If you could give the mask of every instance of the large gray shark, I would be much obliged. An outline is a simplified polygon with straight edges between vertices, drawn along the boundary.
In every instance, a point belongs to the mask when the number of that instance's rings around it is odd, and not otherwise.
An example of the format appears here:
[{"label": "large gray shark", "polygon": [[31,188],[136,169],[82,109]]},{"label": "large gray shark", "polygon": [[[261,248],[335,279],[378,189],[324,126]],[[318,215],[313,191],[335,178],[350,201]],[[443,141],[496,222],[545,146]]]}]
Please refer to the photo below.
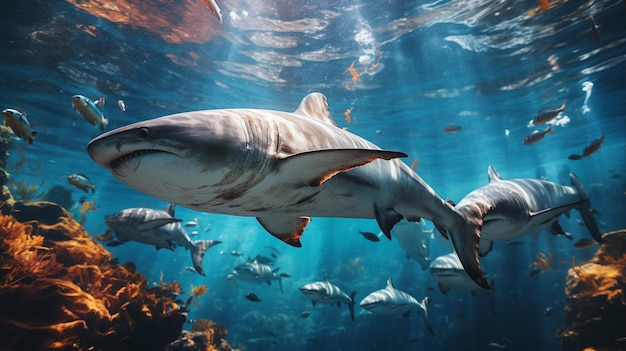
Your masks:
[{"label": "large gray shark", "polygon": [[281,293],[283,292],[282,283],[282,278],[287,276],[276,272],[280,269],[273,269],[268,265],[260,263],[256,260],[249,259],[246,263],[236,266],[233,272],[227,277],[231,280],[236,279],[243,281],[261,283],[265,282],[270,286],[272,281],[277,280],[278,282]]},{"label": "large gray shark", "polygon": [[[578,210],[595,241],[603,242],[591,208],[589,198],[576,176],[570,173],[571,186],[560,185],[546,180],[526,179],[503,180],[494,168],[488,167],[489,184],[469,193],[455,206],[456,210],[464,216],[471,229],[464,232],[456,231],[450,232],[455,249],[463,266],[473,280],[483,287],[484,277],[477,254],[486,255],[491,249],[493,240],[509,240],[524,235],[534,234],[546,230],[556,235],[565,235],[558,222],[559,216],[573,209]],[[438,227],[440,232],[447,237],[447,231]]]},{"label": "large gray shark", "polygon": [[391,232],[392,236],[396,238],[401,248],[406,252],[407,258],[412,258],[420,264],[423,271],[429,268],[430,260],[430,241],[434,238],[433,229],[426,229],[425,221],[415,222],[410,222],[403,220],[395,225]]},{"label": "large gray shark", "polygon": [[464,269],[456,253],[452,251],[452,253],[440,256],[433,260],[430,266],[430,270],[437,281],[441,292],[442,292],[445,296],[450,289],[465,291],[469,291],[473,293],[484,289],[471,279]]},{"label": "large gray shark", "polygon": [[428,311],[429,297],[425,297],[422,302],[417,301],[414,297],[400,290],[394,288],[391,278],[389,277],[386,288],[373,292],[367,296],[360,302],[360,306],[366,310],[376,314],[387,315],[399,314],[407,316],[413,311],[422,314],[426,325],[429,331],[434,335],[434,332],[428,316]]},{"label": "large gray shark", "polygon": [[354,322],[354,308],[356,291],[354,291],[349,295],[344,292],[337,286],[331,283],[326,274],[324,281],[320,281],[306,284],[299,288],[302,293],[312,301],[313,305],[317,303],[328,304],[336,304],[340,307],[342,302],[347,305],[349,309],[351,318]]},{"label": "large gray shark", "polygon": [[[290,245],[301,246],[300,237],[311,217],[375,218],[388,239],[394,225],[403,218],[413,221],[425,218],[460,237],[469,228],[463,218],[409,167],[397,158],[407,156],[400,152],[382,150],[370,142],[336,126],[330,115],[325,96],[313,92],[304,99],[294,113],[256,109],[229,109],[186,112],[135,123],[100,135],[89,143],[88,151],[93,160],[110,171],[122,182],[149,195],[199,211],[255,217],[268,232]],[[473,276],[480,278],[478,270]],[[481,284],[488,287],[484,279]]]},{"label": "large gray shark", "polygon": [[202,260],[206,251],[211,247],[220,243],[220,241],[208,240],[200,240],[193,242],[180,224],[181,220],[174,218],[174,205],[170,204],[163,210],[156,210],[148,208],[131,208],[125,209],[113,215],[107,216],[105,219],[107,226],[114,231],[117,238],[120,242],[114,242],[117,244],[131,240],[150,245],[154,245],[157,249],[164,248],[173,250],[179,245],[190,250],[193,264],[195,271],[202,275],[205,275],[202,265]]}]

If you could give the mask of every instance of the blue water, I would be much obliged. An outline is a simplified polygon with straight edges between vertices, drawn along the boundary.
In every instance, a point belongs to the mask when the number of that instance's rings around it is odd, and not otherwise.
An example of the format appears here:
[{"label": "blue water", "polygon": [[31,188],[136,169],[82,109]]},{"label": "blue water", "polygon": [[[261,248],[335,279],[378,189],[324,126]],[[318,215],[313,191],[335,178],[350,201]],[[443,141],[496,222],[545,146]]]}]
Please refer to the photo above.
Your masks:
[{"label": "blue water", "polygon": [[[22,153],[26,161],[18,168],[23,141],[17,140],[10,156],[11,182],[26,181],[45,190],[55,185],[69,186],[64,178],[73,173],[85,173],[97,185],[96,193],[87,195],[74,188],[73,200],[86,196],[100,208],[86,214],[86,231],[101,234],[105,231],[104,216],[129,207],[163,208],[167,203],[132,190],[94,163],[86,152],[86,144],[100,133],[73,111],[71,95],[106,96],[104,112],[110,122],[108,130],[137,121],[189,110],[243,107],[293,111],[305,95],[315,90],[325,94],[336,124],[386,149],[400,150],[419,161],[416,172],[444,198],[458,202],[465,194],[487,183],[487,167],[493,164],[504,178],[540,178],[569,183],[567,173],[576,173],[589,193],[602,232],[626,227],[626,164],[626,7],[623,1],[554,1],[554,7],[527,17],[539,4],[533,1],[483,1],[461,0],[425,2],[387,1],[218,1],[225,21],[221,26],[200,1],[50,1],[12,0],[0,4],[0,101],[2,108],[21,108],[40,135]],[[494,251],[482,260],[485,270],[496,276],[495,299],[497,314],[492,316],[488,295],[453,291],[444,297],[431,274],[406,257],[395,241],[368,242],[357,231],[379,232],[375,220],[313,219],[302,238],[303,248],[291,248],[267,234],[255,219],[200,213],[178,207],[176,216],[186,221],[197,218],[202,226],[196,238],[224,241],[205,255],[206,278],[184,270],[190,263],[188,251],[170,252],[132,242],[109,249],[121,262],[132,260],[150,282],[177,280],[189,292],[189,286],[207,285],[210,290],[190,312],[189,319],[207,318],[226,325],[231,345],[243,344],[247,350],[485,350],[489,342],[498,342],[513,350],[559,350],[555,332],[564,325],[564,280],[573,255],[578,262],[592,257],[594,249],[576,250],[568,240],[547,234],[520,239],[521,247],[497,241]],[[306,283],[323,279],[325,274],[347,292],[357,289],[357,301],[383,287],[390,276],[397,287],[420,299],[431,296],[430,316],[436,336],[429,335],[419,315],[385,317],[370,315],[356,306],[356,322],[351,321],[346,307],[314,306],[296,289]],[[248,256],[272,253],[268,246],[280,250],[275,267],[292,276],[283,280],[284,295],[277,286],[240,283],[238,289],[229,285],[225,277]],[[553,127],[556,133],[531,146],[522,145],[522,139],[534,129],[527,125],[539,109],[564,103],[569,123]],[[553,252],[557,267],[531,278],[528,267],[540,252]],[[580,161],[567,160],[604,132],[606,139],[599,152]],[[577,239],[590,237],[574,212],[569,220],[564,216],[559,223]],[[431,258],[450,252],[449,244],[438,235],[431,246]],[[594,42],[588,17],[591,13],[600,27],[600,44]],[[253,304],[243,296],[253,291],[263,302]],[[347,69],[352,63],[361,76],[355,82]],[[463,127],[455,134],[442,132],[449,124]],[[585,105],[584,82],[594,83]],[[125,101],[126,113],[115,106],[118,99]],[[544,309],[554,306],[555,314],[546,317]],[[232,249],[244,253],[242,257],[231,256]],[[302,311],[311,311],[310,318],[300,318]],[[351,108],[351,124],[343,116]]]}]

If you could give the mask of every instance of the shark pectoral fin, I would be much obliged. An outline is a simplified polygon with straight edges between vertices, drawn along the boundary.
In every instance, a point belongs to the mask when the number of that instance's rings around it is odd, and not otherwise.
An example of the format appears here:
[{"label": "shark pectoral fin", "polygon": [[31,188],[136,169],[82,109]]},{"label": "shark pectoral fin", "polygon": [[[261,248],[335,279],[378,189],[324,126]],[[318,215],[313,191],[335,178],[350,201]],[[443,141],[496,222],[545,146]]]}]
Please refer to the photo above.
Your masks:
[{"label": "shark pectoral fin", "polygon": [[375,205],[374,210],[376,220],[381,230],[390,241],[391,239],[391,229],[404,217],[391,208],[385,209]]},{"label": "shark pectoral fin", "polygon": [[493,242],[494,241],[482,238],[479,240],[479,244],[478,251],[480,257],[486,256],[490,251],[492,251],[493,246]]},{"label": "shark pectoral fin", "polygon": [[293,216],[268,216],[266,217],[257,217],[257,219],[264,229],[277,238],[286,243],[295,247],[301,247],[300,238],[307,225],[310,221],[310,217],[300,216],[299,217]]},{"label": "shark pectoral fin", "polygon": [[583,202],[579,204],[576,208],[580,213],[586,226],[595,240],[600,243],[604,242],[603,241],[602,236],[600,232],[592,210],[588,195],[582,186],[582,185],[576,176],[572,173],[570,173],[570,179],[572,184],[577,190],[579,194],[584,200]]},{"label": "shark pectoral fin", "polygon": [[401,157],[406,157],[407,155],[401,152],[365,149],[330,149],[311,151],[296,154],[285,158],[280,161],[278,170],[279,176],[285,177],[285,183],[295,184],[306,184],[312,186],[319,186],[338,173],[345,172],[357,167],[365,165],[375,160],[380,159],[388,160]]},{"label": "shark pectoral fin", "polygon": [[148,221],[145,222],[138,225],[137,228],[140,231],[145,231],[155,229],[168,224],[173,223],[180,222],[183,220],[174,218],[168,217],[164,218],[160,218]]},{"label": "shark pectoral fin", "polygon": [[205,277],[205,274],[202,266],[202,262],[204,255],[209,248],[216,245],[221,243],[221,241],[209,240],[199,240],[194,242],[192,247],[190,251],[191,251],[192,262],[196,272]]},{"label": "shark pectoral fin", "polygon": [[479,251],[480,232],[483,221],[482,214],[470,208],[469,212],[460,213],[462,220],[449,230],[455,250],[465,270],[472,280],[485,289],[489,289],[489,285],[482,270],[478,255]]}]

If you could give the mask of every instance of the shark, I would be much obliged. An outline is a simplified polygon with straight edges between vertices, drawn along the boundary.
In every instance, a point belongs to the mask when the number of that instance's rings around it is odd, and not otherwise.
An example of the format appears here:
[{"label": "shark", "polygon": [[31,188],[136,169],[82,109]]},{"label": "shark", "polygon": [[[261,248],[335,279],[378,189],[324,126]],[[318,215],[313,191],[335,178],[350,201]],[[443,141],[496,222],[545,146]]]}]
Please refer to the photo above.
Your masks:
[{"label": "shark", "polygon": [[[301,247],[301,236],[312,217],[374,218],[387,238],[391,238],[391,229],[402,219],[417,222],[424,218],[458,237],[474,234],[467,231],[473,229],[453,206],[444,200],[418,175],[400,159],[408,156],[402,152],[382,149],[373,143],[337,126],[330,115],[326,97],[320,93],[311,93],[304,98],[294,112],[257,109],[222,109],[184,112],[138,122],[109,131],[91,140],[87,147],[90,157],[122,182],[143,193],[198,211],[231,215],[255,217],[266,231],[289,245]],[[488,284],[476,271],[471,274],[486,288]]]},{"label": "shark", "polygon": [[413,312],[417,312],[421,314],[430,333],[434,335],[434,331],[429,319],[428,314],[429,297],[426,297],[420,302],[407,293],[394,288],[391,278],[390,277],[385,288],[371,293],[360,302],[360,306],[364,309],[375,314],[388,315],[400,314],[406,316]]},{"label": "shark", "polygon": [[448,254],[440,256],[434,259],[430,265],[430,270],[437,281],[441,292],[445,295],[447,295],[448,291],[453,289],[454,290],[469,291],[473,294],[484,289],[471,279],[464,269],[456,253],[453,252]]},{"label": "shark", "polygon": [[400,246],[406,253],[407,259],[413,259],[420,264],[423,271],[429,268],[430,260],[430,243],[434,236],[434,229],[426,229],[425,222],[426,221],[414,222],[403,220],[401,222],[397,223],[391,231],[392,237],[396,238]]},{"label": "shark", "polygon": [[115,246],[130,241],[130,240],[146,244],[155,246],[157,250],[163,248],[175,250],[178,245],[190,250],[193,265],[196,272],[202,275],[205,275],[202,263],[203,258],[207,250],[213,246],[221,243],[220,241],[210,240],[204,240],[192,241],[189,236],[180,224],[182,220],[174,218],[175,212],[175,205],[170,204],[163,210],[158,210],[147,208],[127,208],[105,218],[105,222],[109,229],[114,232],[118,240],[109,242],[108,246]]},{"label": "shark", "polygon": [[544,179],[518,179],[504,180],[493,166],[488,166],[489,184],[470,192],[454,208],[465,218],[465,222],[470,228],[463,232],[456,231],[450,232],[435,225],[444,236],[450,235],[455,250],[466,272],[481,288],[486,286],[480,283],[485,280],[478,256],[485,256],[492,248],[494,240],[508,240],[525,235],[536,234],[546,230],[556,235],[567,235],[558,223],[559,216],[567,214],[573,209],[578,210],[592,237],[599,242],[603,241],[591,208],[589,197],[574,173],[569,174],[572,186],[562,185]]},{"label": "shark", "polygon": [[353,291],[349,296],[337,286],[331,283],[326,275],[323,281],[319,281],[303,285],[299,289],[307,298],[311,299],[312,303],[314,306],[318,303],[327,304],[337,304],[340,308],[342,303],[347,305],[349,309],[351,318],[354,322],[354,308],[356,291]]},{"label": "shark", "polygon": [[270,286],[272,281],[277,280],[278,282],[281,293],[283,293],[282,280],[283,277],[289,277],[285,274],[277,274],[279,268],[273,269],[269,265],[263,264],[254,259],[249,259],[246,263],[236,266],[228,278],[231,281],[235,279],[243,281],[261,283],[266,283]]}]

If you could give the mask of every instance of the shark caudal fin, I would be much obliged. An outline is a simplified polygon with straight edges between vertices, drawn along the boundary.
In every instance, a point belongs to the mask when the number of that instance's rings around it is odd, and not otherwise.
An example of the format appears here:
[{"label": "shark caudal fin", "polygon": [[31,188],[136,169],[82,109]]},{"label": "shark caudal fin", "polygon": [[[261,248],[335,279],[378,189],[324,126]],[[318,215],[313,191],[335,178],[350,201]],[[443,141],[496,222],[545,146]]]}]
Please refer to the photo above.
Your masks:
[{"label": "shark caudal fin", "polygon": [[350,312],[350,315],[353,322],[355,319],[354,308],[355,302],[356,290],[352,292],[349,297],[350,297],[350,303],[348,303],[348,307]]},{"label": "shark caudal fin", "polygon": [[425,297],[421,303],[423,306],[423,316],[425,324],[429,331],[432,335],[435,335],[432,325],[429,319],[428,310],[428,308],[430,299],[427,295],[427,297]]},{"label": "shark caudal fin", "polygon": [[456,218],[445,226],[441,225],[437,225],[440,231],[445,230],[444,236],[451,238],[455,250],[465,270],[471,279],[475,281],[479,286],[485,289],[490,289],[488,282],[482,270],[479,258],[479,252],[480,234],[483,224],[483,214],[487,212],[488,208],[484,208],[479,204],[465,207],[459,210],[453,208]]},{"label": "shark caudal fin", "polygon": [[192,262],[194,267],[197,272],[203,276],[205,276],[205,274],[202,266],[202,262],[204,255],[209,248],[216,245],[221,243],[221,241],[209,240],[198,240],[193,243],[193,246],[190,251],[191,251]]},{"label": "shark caudal fin", "polygon": [[579,194],[584,201],[575,208],[580,212],[580,213],[586,226],[593,237],[596,241],[600,243],[603,241],[602,236],[600,232],[592,210],[588,195],[582,186],[575,174],[570,173],[570,179],[572,184],[577,190]]}]

